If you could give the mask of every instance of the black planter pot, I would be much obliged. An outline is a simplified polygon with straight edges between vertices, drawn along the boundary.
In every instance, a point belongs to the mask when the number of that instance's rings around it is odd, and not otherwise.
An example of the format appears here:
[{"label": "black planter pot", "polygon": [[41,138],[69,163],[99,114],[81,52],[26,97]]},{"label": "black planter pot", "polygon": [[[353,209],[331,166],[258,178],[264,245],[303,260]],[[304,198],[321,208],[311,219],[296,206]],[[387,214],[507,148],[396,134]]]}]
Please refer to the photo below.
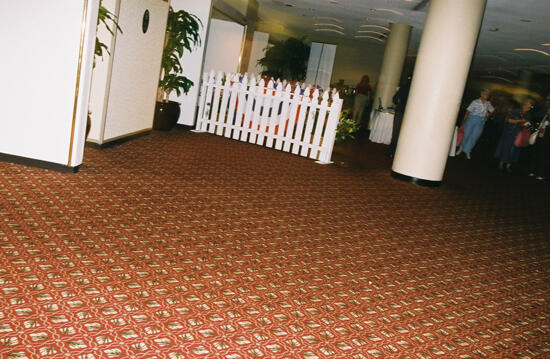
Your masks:
[{"label": "black planter pot", "polygon": [[167,131],[173,128],[176,124],[178,120],[181,111],[180,107],[180,103],[172,101],[166,102],[156,102],[155,112],[153,124],[153,129],[158,130]]}]

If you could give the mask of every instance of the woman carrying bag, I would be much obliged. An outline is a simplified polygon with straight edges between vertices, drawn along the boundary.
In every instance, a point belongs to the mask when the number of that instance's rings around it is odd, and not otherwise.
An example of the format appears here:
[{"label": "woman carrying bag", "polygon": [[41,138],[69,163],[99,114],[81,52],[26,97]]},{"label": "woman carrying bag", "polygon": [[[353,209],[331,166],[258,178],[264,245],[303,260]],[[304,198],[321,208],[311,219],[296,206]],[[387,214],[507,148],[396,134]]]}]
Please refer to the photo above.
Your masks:
[{"label": "woman carrying bag", "polygon": [[533,111],[534,101],[530,99],[525,102],[520,109],[512,110],[506,118],[506,123],[496,149],[495,156],[499,161],[499,169],[511,172],[511,164],[518,162],[521,149],[522,148],[515,145],[518,135],[533,122]]},{"label": "woman carrying bag", "polygon": [[493,112],[494,108],[488,100],[489,98],[489,90],[483,88],[480,98],[471,102],[466,111],[463,123],[464,123],[464,135],[460,143],[460,146],[455,155],[460,155],[463,151],[466,155],[467,159],[471,159],[471,151],[477,142],[483,131],[483,130],[487,116]]}]

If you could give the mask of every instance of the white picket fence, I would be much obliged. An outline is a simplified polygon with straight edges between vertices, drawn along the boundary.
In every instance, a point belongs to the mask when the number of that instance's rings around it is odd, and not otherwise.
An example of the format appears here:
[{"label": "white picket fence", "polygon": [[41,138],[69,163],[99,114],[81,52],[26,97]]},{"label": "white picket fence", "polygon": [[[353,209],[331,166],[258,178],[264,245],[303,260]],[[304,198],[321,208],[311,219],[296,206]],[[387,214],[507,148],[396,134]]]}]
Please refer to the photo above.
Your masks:
[{"label": "white picket fence", "polygon": [[204,74],[199,101],[199,110],[195,132],[207,132],[225,137],[252,143],[314,159],[323,164],[331,163],[331,158],[338,121],[343,101],[334,89],[331,94],[326,90],[321,97],[318,90],[311,91],[309,87],[302,90],[298,83],[293,90],[291,86],[285,82],[278,82],[269,81],[266,86],[264,79],[259,78],[259,84],[254,76],[249,77],[236,74]]}]

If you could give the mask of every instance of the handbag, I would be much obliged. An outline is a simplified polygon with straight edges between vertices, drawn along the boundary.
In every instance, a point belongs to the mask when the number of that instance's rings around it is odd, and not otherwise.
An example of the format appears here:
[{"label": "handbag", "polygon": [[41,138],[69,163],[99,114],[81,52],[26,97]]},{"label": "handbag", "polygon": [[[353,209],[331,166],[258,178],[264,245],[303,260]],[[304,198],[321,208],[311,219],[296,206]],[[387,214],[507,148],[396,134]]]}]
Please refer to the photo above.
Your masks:
[{"label": "handbag", "polygon": [[464,125],[462,125],[458,128],[456,144],[457,147],[460,146],[461,143],[464,136]]},{"label": "handbag", "polygon": [[539,131],[538,129],[530,135],[529,140],[529,145],[534,145],[536,142],[537,136],[538,138]]},{"label": "handbag", "polygon": [[544,126],[546,115],[541,122],[539,126],[535,132],[530,135],[529,142],[530,145],[534,145],[535,144],[539,134],[539,132]]},{"label": "handbag", "polygon": [[514,146],[519,148],[526,147],[529,145],[529,141],[531,134],[531,130],[527,127],[523,127],[517,135],[514,142]]}]

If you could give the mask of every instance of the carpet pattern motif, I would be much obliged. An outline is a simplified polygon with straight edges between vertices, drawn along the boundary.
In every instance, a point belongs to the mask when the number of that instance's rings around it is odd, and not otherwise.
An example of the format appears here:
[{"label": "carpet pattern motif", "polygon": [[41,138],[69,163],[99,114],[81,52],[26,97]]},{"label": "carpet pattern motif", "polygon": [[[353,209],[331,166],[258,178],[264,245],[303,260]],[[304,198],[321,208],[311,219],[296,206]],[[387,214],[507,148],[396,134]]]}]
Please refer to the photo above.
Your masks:
[{"label": "carpet pattern motif", "polygon": [[367,167],[322,166],[304,158],[206,134],[194,134],[177,129],[167,133],[156,133],[105,150],[86,149],[84,164],[78,174],[66,174],[0,162],[0,357],[5,358],[181,358],[550,358],[550,254],[549,213],[550,185],[513,177],[504,177],[466,168],[459,161],[450,161],[444,186],[433,190],[393,180],[381,146],[369,147]]}]

